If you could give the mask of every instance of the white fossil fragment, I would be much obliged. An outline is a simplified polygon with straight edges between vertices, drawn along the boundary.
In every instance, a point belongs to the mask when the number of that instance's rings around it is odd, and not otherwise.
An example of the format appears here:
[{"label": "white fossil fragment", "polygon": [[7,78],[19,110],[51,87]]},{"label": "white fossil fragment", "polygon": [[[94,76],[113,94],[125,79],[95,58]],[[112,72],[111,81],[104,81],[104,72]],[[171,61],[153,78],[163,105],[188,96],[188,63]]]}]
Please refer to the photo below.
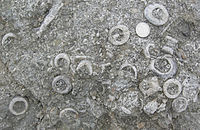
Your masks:
[{"label": "white fossil fragment", "polygon": [[166,96],[167,97],[171,99],[173,99],[179,96],[182,91],[182,85],[178,80],[174,79],[170,79],[166,81],[163,86],[163,91]]},{"label": "white fossil fragment", "polygon": [[147,79],[144,79],[139,85],[139,87],[140,91],[144,94],[143,95],[148,97],[149,96],[154,94],[159,91],[162,91],[162,89],[159,84],[158,79],[157,77],[151,77]]},{"label": "white fossil fragment", "polygon": [[130,67],[134,72],[134,79],[137,79],[137,71],[136,67],[126,62],[125,63],[121,65],[120,70],[122,70],[127,67]]},{"label": "white fossil fragment", "polygon": [[131,111],[123,106],[122,105],[121,109],[123,112],[129,115],[131,114]]},{"label": "white fossil fragment", "polygon": [[153,44],[147,44],[144,49],[144,54],[146,58],[151,58],[149,51],[150,46],[151,47],[155,47],[155,45]]},{"label": "white fossil fragment", "polygon": [[[177,65],[175,61],[174,62],[174,58],[173,60],[170,55],[166,55],[162,57],[159,57],[156,59],[151,60],[149,67],[151,70],[163,78],[169,78],[175,75],[177,71]],[[167,60],[170,65],[170,69],[166,72],[162,72],[155,67],[155,62],[159,60],[162,60],[160,59]]]},{"label": "white fossil fragment", "polygon": [[59,0],[55,3],[57,4],[54,4],[52,8],[51,8],[49,13],[45,18],[42,24],[37,32],[37,33],[40,37],[41,34],[47,27],[52,21],[56,16],[57,14],[64,4],[63,5],[62,0]]},{"label": "white fossil fragment", "polygon": [[151,4],[146,7],[144,11],[144,15],[149,22],[157,26],[159,26],[163,25],[168,21],[169,15],[167,10],[164,6],[160,4],[154,3],[155,4]]},{"label": "white fossil fragment", "polygon": [[52,87],[54,90],[55,91],[58,93],[63,94],[67,94],[72,90],[72,86],[67,76],[65,75],[60,75],[54,78],[52,83]]},{"label": "white fossil fragment", "polygon": [[128,28],[126,26],[122,25],[117,25],[110,29],[109,34],[109,41],[114,45],[121,45],[127,42],[129,38],[130,34],[130,32]]},{"label": "white fossil fragment", "polygon": [[157,113],[159,113],[165,110],[166,108],[166,103],[161,103],[163,104],[160,104],[158,108]]},{"label": "white fossil fragment", "polygon": [[141,23],[137,24],[136,28],[136,32],[138,36],[143,38],[147,37],[150,33],[150,28],[148,24],[144,22],[139,22]]},{"label": "white fossil fragment", "polygon": [[172,41],[172,42],[177,43],[178,43],[178,40],[170,36],[166,36],[165,38]]},{"label": "white fossil fragment", "polygon": [[163,51],[172,55],[173,55],[174,51],[171,47],[167,46],[164,46],[162,49]]},{"label": "white fossil fragment", "polygon": [[89,74],[90,75],[94,74],[93,73],[92,63],[90,61],[86,60],[82,60],[78,65],[76,69],[77,71],[83,67],[84,66],[86,66],[88,68]]},{"label": "white fossil fragment", "polygon": [[[66,67],[69,68],[70,64],[70,59],[68,55],[64,53],[61,53],[59,54],[55,57],[54,62],[55,67],[60,67],[59,62],[62,58],[63,59],[67,61],[67,63]],[[63,66],[65,66],[64,64]]]},{"label": "white fossil fragment", "polygon": [[8,33],[5,35],[4,36],[2,39],[2,46],[6,45],[5,44],[5,42],[9,37],[16,38],[16,35],[13,33]]},{"label": "white fossil fragment", "polygon": [[90,59],[94,60],[94,58],[89,56],[83,56],[79,55],[81,56],[75,56],[72,58],[77,59]]},{"label": "white fossil fragment", "polygon": [[149,114],[154,114],[158,108],[158,104],[159,105],[157,101],[156,100],[152,100],[154,101],[149,102],[145,105],[143,109],[146,114],[151,115]]},{"label": "white fossil fragment", "polygon": [[22,97],[16,96],[18,97],[13,98],[10,103],[9,105],[9,109],[12,114],[17,115],[22,115],[23,114],[27,111],[28,107],[28,103],[26,99]]},{"label": "white fossil fragment", "polygon": [[173,110],[179,113],[185,111],[187,108],[188,104],[188,100],[184,97],[180,97],[176,98],[172,103],[172,106]]}]

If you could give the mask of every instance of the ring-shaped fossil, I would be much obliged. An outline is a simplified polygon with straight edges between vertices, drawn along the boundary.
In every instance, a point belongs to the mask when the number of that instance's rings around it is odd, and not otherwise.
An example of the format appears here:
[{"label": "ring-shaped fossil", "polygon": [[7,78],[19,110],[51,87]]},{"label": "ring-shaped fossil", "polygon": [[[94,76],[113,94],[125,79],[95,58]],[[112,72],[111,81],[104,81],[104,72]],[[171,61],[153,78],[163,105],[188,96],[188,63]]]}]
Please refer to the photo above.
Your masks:
[{"label": "ring-shaped fossil", "polygon": [[67,66],[66,64],[67,68],[68,68],[70,64],[70,59],[68,55],[64,53],[61,53],[57,55],[54,60],[55,67],[59,67],[59,60],[63,59],[67,61]]},{"label": "ring-shaped fossil", "polygon": [[172,103],[172,106],[173,110],[179,113],[185,111],[187,108],[188,104],[188,100],[184,97],[180,97],[176,98]]},{"label": "ring-shaped fossil", "polygon": [[134,72],[134,78],[137,79],[137,71],[136,67],[128,63],[125,63],[121,65],[120,70],[122,70],[126,67],[130,67]]},{"label": "ring-shaped fossil", "polygon": [[[166,96],[167,97],[171,99],[173,99],[179,96],[182,90],[182,85],[178,80],[174,79],[170,79],[166,81],[163,86],[163,91]],[[175,84],[177,88],[177,92],[173,94],[170,94],[169,90],[170,84]]]},{"label": "ring-shaped fossil", "polygon": [[[130,34],[130,32],[128,28],[126,26],[122,25],[116,25],[118,26],[114,26],[114,27],[110,29],[109,34],[109,41],[114,45],[121,45],[127,42],[129,38]],[[112,36],[112,33],[117,29],[118,29],[122,31],[123,35],[124,36],[120,39],[122,40],[117,40],[116,38]]]},{"label": "ring-shaped fossil", "polygon": [[[61,75],[59,76],[58,76],[53,79],[52,86],[53,90],[57,92],[58,93],[63,94],[67,94],[72,90],[72,86],[69,80],[66,75]],[[59,86],[62,87],[64,86],[64,88],[59,88]]]},{"label": "ring-shaped fossil", "polygon": [[[159,26],[163,25],[168,21],[169,15],[167,10],[163,5],[159,4],[154,3],[156,4],[151,4],[146,7],[144,11],[144,15],[149,22],[155,25]],[[157,8],[159,12],[159,10],[162,11],[162,16],[159,17],[161,17],[160,19],[156,17],[153,15],[153,11],[156,10]]]},{"label": "ring-shaped fossil", "polygon": [[[177,65],[175,61],[170,56],[166,55],[162,57],[158,57],[158,59],[155,59],[151,60],[149,67],[151,70],[163,78],[169,78],[175,75],[177,71]],[[159,71],[159,70],[155,68],[155,64],[156,60],[158,60],[159,59],[166,59],[170,65],[170,67],[169,71],[165,72],[166,73]]]},{"label": "ring-shaped fossil", "polygon": [[[12,114],[17,115],[21,115],[25,113],[27,111],[28,107],[28,103],[26,99],[22,97],[16,96],[18,97],[13,98],[10,103],[9,105],[9,109]],[[15,107],[16,103],[20,103],[18,102],[23,102],[24,107],[22,111],[21,109],[19,113],[16,109],[15,111]]]}]

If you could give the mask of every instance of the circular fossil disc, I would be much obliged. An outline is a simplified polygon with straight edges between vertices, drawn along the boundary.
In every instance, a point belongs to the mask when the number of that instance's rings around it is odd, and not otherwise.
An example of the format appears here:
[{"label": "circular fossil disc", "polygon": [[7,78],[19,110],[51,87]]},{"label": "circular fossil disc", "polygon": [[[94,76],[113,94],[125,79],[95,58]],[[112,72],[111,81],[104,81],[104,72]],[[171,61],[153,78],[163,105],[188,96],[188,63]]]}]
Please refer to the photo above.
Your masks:
[{"label": "circular fossil disc", "polygon": [[72,90],[72,86],[68,78],[66,77],[68,76],[63,75],[59,75],[61,76],[58,76],[54,78],[52,83],[52,87],[54,90],[55,91],[58,93],[63,94],[67,94]]},{"label": "circular fossil disc", "polygon": [[18,97],[13,98],[10,103],[9,105],[9,109],[12,114],[17,115],[21,115],[25,113],[27,111],[28,107],[28,103],[25,98],[17,96]]},{"label": "circular fossil disc", "polygon": [[[129,38],[130,34],[130,32],[128,28],[129,27],[127,27],[123,25],[118,25],[113,27],[112,27],[110,31],[109,32],[109,41],[114,45],[121,45],[127,42]],[[114,35],[112,35],[114,31],[117,31],[115,30],[119,30],[123,33],[121,34],[117,34],[113,36]],[[118,41],[117,37],[121,37],[119,36],[123,35],[121,39],[119,40]]]},{"label": "circular fossil disc", "polygon": [[179,113],[185,111],[187,108],[188,104],[188,100],[184,97],[180,97],[176,98],[172,103],[172,106],[173,110]]},{"label": "circular fossil disc", "polygon": [[150,33],[150,28],[148,24],[144,22],[139,22],[141,23],[137,24],[136,28],[136,32],[139,37],[147,37]]},{"label": "circular fossil disc", "polygon": [[[163,86],[163,91],[166,96],[171,99],[173,99],[177,97],[178,97],[182,90],[182,86],[180,82],[178,80],[174,79],[170,79],[166,81]],[[176,85],[177,91],[178,92],[176,92],[173,94],[172,95],[169,91],[170,87],[170,84],[172,84]],[[175,91],[174,87],[172,90]]]}]

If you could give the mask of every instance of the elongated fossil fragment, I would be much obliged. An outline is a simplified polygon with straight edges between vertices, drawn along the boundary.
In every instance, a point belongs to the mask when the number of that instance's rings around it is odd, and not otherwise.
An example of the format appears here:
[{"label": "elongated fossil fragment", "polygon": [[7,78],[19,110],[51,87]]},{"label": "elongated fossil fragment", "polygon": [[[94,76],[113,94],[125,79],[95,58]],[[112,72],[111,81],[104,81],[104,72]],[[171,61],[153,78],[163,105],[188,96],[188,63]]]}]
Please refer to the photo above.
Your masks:
[{"label": "elongated fossil fragment", "polygon": [[49,13],[45,18],[42,24],[39,29],[39,31],[37,31],[38,36],[41,36],[41,34],[47,27],[52,21],[56,16],[59,11],[64,4],[63,4],[61,0],[59,0],[55,3],[57,4],[54,4],[52,8],[51,8]]},{"label": "elongated fossil fragment", "polygon": [[155,47],[155,45],[150,43],[148,44],[144,47],[144,54],[146,58],[151,58],[149,50],[150,47]]}]

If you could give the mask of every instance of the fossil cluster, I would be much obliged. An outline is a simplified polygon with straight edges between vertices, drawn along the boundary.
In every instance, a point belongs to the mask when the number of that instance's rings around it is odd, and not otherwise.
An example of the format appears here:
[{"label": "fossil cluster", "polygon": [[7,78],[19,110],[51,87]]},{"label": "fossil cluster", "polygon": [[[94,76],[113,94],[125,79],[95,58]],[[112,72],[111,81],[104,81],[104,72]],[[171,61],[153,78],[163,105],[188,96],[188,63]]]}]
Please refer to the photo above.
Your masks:
[{"label": "fossil cluster", "polygon": [[[184,2],[177,1],[173,2],[168,1],[126,0],[119,1],[111,0],[106,1],[102,0],[93,1],[77,0],[36,0],[34,1],[4,2],[0,8],[2,12],[2,19],[0,16],[0,30],[2,25],[5,26],[3,30],[0,48],[0,112],[0,129],[5,130],[31,130],[52,130],[56,129],[63,130],[81,130],[98,129],[102,130],[117,129],[175,129],[179,130],[186,129],[195,124],[191,129],[200,129],[198,116],[194,116],[193,113],[200,114],[199,111],[200,106],[198,97],[200,88],[199,82],[200,70],[199,36],[200,32],[199,17],[200,12],[196,11],[193,15],[185,14],[178,16],[179,12],[188,11],[184,6],[190,5],[193,10],[200,9],[200,3]],[[13,16],[8,15],[6,12],[13,11]],[[3,9],[3,6],[7,6],[10,10]],[[180,123],[185,125],[180,127]]]}]

